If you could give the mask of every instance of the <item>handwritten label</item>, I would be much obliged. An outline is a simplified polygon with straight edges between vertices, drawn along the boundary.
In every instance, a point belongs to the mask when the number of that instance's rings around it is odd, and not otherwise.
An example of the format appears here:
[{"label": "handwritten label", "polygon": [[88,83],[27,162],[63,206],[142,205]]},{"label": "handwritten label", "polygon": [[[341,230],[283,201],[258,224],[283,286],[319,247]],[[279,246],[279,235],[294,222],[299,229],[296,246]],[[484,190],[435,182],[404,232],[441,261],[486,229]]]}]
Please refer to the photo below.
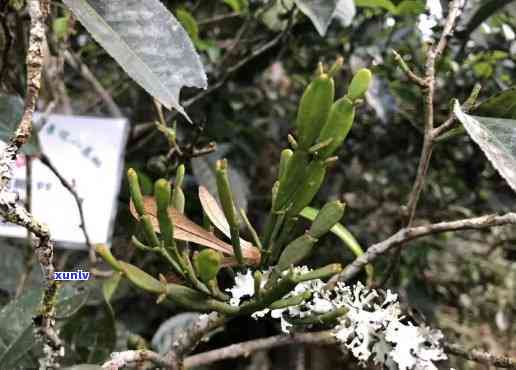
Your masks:
[{"label": "handwritten label", "polygon": [[[86,227],[92,243],[110,243],[123,167],[123,157],[128,130],[128,122],[123,118],[110,119],[90,117],[50,115],[38,133],[42,150],[61,174],[74,188],[82,200]],[[41,163],[38,159],[33,159],[32,164],[32,211],[36,219],[48,225],[52,236],[59,246],[75,249],[86,249],[84,234],[80,226],[80,218],[78,209],[74,199],[48,167]],[[17,160],[11,185],[19,194],[22,202],[25,198],[26,176],[26,160],[21,154]],[[11,237],[26,237],[26,230],[15,225],[0,223],[0,235]]]}]

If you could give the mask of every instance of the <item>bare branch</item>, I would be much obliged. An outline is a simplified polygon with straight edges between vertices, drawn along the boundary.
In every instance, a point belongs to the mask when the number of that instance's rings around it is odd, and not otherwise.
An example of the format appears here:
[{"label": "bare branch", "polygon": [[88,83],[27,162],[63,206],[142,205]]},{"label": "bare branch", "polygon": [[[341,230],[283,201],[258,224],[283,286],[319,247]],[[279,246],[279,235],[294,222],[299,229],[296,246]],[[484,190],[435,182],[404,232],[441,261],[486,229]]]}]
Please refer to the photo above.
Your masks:
[{"label": "bare branch", "polygon": [[172,365],[166,361],[164,357],[157,353],[152,351],[146,350],[130,350],[128,351],[120,352],[116,352],[111,354],[111,360],[107,361],[102,365],[102,369],[111,370],[117,370],[133,364],[137,365],[142,363],[146,361],[149,361],[157,365],[166,367],[170,367]]},{"label": "bare branch", "polygon": [[63,186],[73,197],[77,206],[80,218],[80,227],[83,232],[86,244],[89,250],[89,259],[92,266],[90,267],[95,267],[96,261],[96,256],[95,249],[88,234],[86,226],[83,208],[82,203],[84,199],[80,198],[77,192],[71,184],[61,174],[48,157],[43,152],[39,158],[42,163],[49,168],[52,172],[59,180]]},{"label": "bare branch", "polygon": [[183,368],[182,365],[184,356],[193,350],[206,334],[211,331],[224,324],[227,319],[223,316],[214,312],[206,317],[200,318],[193,323],[191,327],[186,330],[174,341],[173,346],[167,353],[164,360],[168,363],[171,370],[179,370]]},{"label": "bare branch", "polygon": [[423,78],[419,76],[414,72],[411,70],[402,57],[396,50],[392,50],[392,52],[394,56],[395,61],[399,64],[400,68],[404,71],[409,78],[411,80],[419,86],[423,88],[427,86],[427,81]]},{"label": "bare branch", "polygon": [[[257,339],[239,343],[187,357],[184,362],[185,368],[191,368],[209,364],[220,361],[242,357],[246,357],[256,352],[278,347],[295,344],[322,345],[335,345],[339,343],[331,331],[321,331],[319,332],[295,333],[291,335],[278,335],[266,338]],[[106,362],[102,367],[107,370],[117,370],[125,366],[132,365],[137,366],[145,361],[149,361],[157,365],[167,368],[173,368],[174,364],[159,354],[148,350],[141,350],[139,351],[128,351],[113,353],[111,360]],[[469,360],[494,366],[501,368],[516,369],[516,361],[508,357],[496,356],[490,353],[475,350],[469,351],[463,349],[460,345],[456,344],[445,343],[444,346],[446,352]]]},{"label": "bare branch", "polygon": [[102,85],[86,65],[68,51],[64,51],[64,57],[65,61],[73,68],[77,70],[85,80],[89,82],[105,104],[108,109],[110,113],[113,117],[123,117],[121,110],[115,102],[110,94]]},{"label": "bare branch", "polygon": [[436,46],[429,49],[426,60],[425,69],[425,110],[424,141],[416,176],[411,193],[410,193],[407,205],[407,226],[410,227],[413,222],[418,201],[423,188],[433,148],[434,110],[435,78],[435,65],[438,58],[444,51],[447,41],[453,30],[454,26],[459,14],[460,0],[453,0],[450,4],[448,16],[445,23],[444,29]]},{"label": "bare branch", "polygon": [[329,331],[320,331],[322,332],[302,333],[295,333],[291,335],[279,335],[266,338],[253,340],[235,344],[222,348],[187,357],[184,363],[187,368],[204,365],[218,361],[246,356],[248,356],[252,353],[257,351],[293,344],[308,344],[327,345],[336,343],[335,336]]},{"label": "bare branch", "polygon": [[445,343],[444,346],[445,351],[449,354],[453,354],[472,361],[500,368],[516,369],[516,360],[508,357],[500,356],[496,356],[488,352],[481,351],[477,350],[468,350],[464,349],[458,344]]}]

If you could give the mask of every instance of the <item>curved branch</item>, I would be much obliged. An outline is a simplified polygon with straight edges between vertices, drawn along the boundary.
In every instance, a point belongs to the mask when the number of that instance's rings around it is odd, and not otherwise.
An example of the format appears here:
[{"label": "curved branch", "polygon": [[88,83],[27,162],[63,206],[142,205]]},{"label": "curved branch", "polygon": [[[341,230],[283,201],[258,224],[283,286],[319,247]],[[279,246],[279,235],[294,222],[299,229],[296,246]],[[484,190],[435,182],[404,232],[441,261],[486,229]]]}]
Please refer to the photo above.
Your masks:
[{"label": "curved branch", "polygon": [[373,245],[367,249],[366,253],[358,257],[339,274],[330,280],[331,284],[337,281],[348,281],[356,275],[368,264],[394,247],[402,245],[412,240],[433,234],[451,231],[474,229],[483,229],[501,225],[516,224],[516,213],[508,213],[504,215],[493,214],[479,217],[448,222],[442,222],[433,224],[402,229],[390,237],[383,241]]}]

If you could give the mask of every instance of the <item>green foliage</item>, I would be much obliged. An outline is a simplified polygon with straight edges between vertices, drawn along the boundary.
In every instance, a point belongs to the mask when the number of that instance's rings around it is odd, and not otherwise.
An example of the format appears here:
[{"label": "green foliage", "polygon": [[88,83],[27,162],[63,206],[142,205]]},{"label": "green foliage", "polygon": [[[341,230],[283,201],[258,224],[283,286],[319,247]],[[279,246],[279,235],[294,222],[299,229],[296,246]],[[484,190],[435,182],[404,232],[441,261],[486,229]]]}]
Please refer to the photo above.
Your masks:
[{"label": "green foliage", "polygon": [[[84,26],[103,47],[124,69],[133,79],[161,103],[169,109],[174,108],[188,119],[188,117],[177,100],[182,85],[195,86],[202,88],[206,88],[206,77],[203,68],[190,40],[181,25],[158,0],[149,0],[144,4],[137,2],[130,5],[123,1],[111,1],[109,11],[107,13],[102,1],[94,0],[69,1],[65,0],[65,3]],[[182,72],[173,75],[167,74],[165,69],[172,65]],[[142,34],[138,38],[130,37],[130,31],[135,29],[141,30]],[[174,47],[181,49],[181,54],[166,52]],[[159,53],[149,53],[149,44]],[[151,19],[145,16],[149,11],[155,15]],[[159,19],[159,24],[152,23]],[[161,63],[156,63],[157,58]]]},{"label": "green foliage", "polygon": [[514,169],[516,168],[516,143],[513,141],[516,136],[516,120],[510,119],[471,116],[464,113],[461,108],[456,100],[454,108],[454,112],[457,117],[473,140],[478,144],[492,164],[516,193],[516,173]]},{"label": "green foliage", "polygon": [[249,7],[248,2],[247,0],[223,0],[225,4],[226,4],[235,12],[240,12],[247,11],[248,7]]},{"label": "green foliage", "polygon": [[[169,283],[161,273],[159,281],[138,267],[115,258],[106,246],[98,246],[97,251],[117,272],[114,278],[106,283],[104,290],[105,301],[109,301],[122,275],[138,288],[158,295],[158,303],[169,300],[184,308],[204,312],[215,310],[226,315],[247,315],[274,305],[278,307],[294,302],[298,297],[284,301],[283,297],[291,291],[299,282],[319,278],[326,278],[340,271],[340,265],[333,264],[308,273],[298,273],[291,270],[282,276],[282,271],[296,265],[309,256],[319,239],[335,227],[344,214],[344,204],[338,201],[327,203],[315,217],[312,224],[304,235],[296,237],[292,234],[300,212],[309,205],[319,191],[325,177],[327,166],[337,160],[329,157],[342,144],[354,118],[354,104],[347,96],[334,102],[333,77],[342,66],[340,58],[326,74],[320,67],[319,74],[307,88],[301,100],[296,123],[300,141],[289,138],[294,150],[284,149],[279,163],[278,190],[270,212],[270,223],[261,239],[243,211],[242,216],[260,249],[240,237],[240,220],[237,214],[229,174],[227,160],[217,160],[215,167],[215,177],[221,208],[205,188],[200,188],[199,195],[205,213],[213,224],[231,240],[231,246],[216,238],[208,231],[204,231],[169,206],[177,204],[175,197],[181,188],[185,174],[185,167],[181,165],[177,169],[174,190],[166,179],[159,179],[155,182],[153,200],[142,196],[137,172],[130,168],[127,173],[134,214],[143,229],[148,245],[143,243],[134,235],[132,239],[136,247],[146,252],[157,252],[185,280],[184,284]],[[266,285],[262,287],[262,276],[258,269],[254,275],[256,293],[253,298],[238,306],[228,304],[229,297],[220,290],[218,281],[223,259],[219,249],[225,253],[242,268],[248,264],[270,266],[273,272]],[[349,93],[355,100],[361,97],[367,89],[372,75],[368,70],[361,70],[353,80]],[[209,247],[191,255],[191,245],[177,246],[175,228],[191,236],[182,238]],[[343,104],[351,109],[340,109]]]},{"label": "green foliage", "polygon": [[512,87],[495,95],[484,101],[476,107],[473,113],[477,116],[490,117],[502,118],[511,119],[516,119],[516,87]]}]

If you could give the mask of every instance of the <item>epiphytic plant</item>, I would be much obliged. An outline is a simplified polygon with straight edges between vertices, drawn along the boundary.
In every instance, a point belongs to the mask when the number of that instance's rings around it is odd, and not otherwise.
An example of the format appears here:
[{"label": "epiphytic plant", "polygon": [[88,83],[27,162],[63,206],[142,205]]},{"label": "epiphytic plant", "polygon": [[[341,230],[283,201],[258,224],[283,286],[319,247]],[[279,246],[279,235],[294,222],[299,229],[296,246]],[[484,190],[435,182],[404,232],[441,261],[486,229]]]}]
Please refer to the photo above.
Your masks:
[{"label": "epiphytic plant", "polygon": [[[342,284],[328,285],[323,281],[342,271],[337,263],[313,270],[299,264],[309,256],[317,245],[318,240],[338,224],[344,213],[344,204],[339,201],[327,202],[317,214],[307,231],[299,236],[293,234],[302,212],[311,202],[325,179],[327,167],[339,159],[333,154],[342,144],[353,125],[356,107],[367,90],[372,77],[370,70],[364,69],[357,72],[351,82],[346,95],[336,100],[333,76],[342,67],[340,58],[327,72],[320,64],[315,78],[306,89],[300,101],[296,123],[297,138],[289,136],[290,147],[281,152],[278,178],[272,190],[272,205],[263,233],[260,237],[243,210],[236,211],[228,175],[228,164],[224,159],[216,163],[216,181],[221,207],[207,189],[199,187],[199,195],[206,220],[204,228],[189,220],[184,214],[185,198],[182,189],[184,166],[178,166],[174,189],[166,179],[157,180],[154,187],[154,197],[143,197],[137,175],[133,168],[128,171],[132,213],[141,225],[145,239],[132,238],[134,245],[143,250],[160,254],[183,283],[170,283],[161,273],[158,280],[135,266],[115,258],[106,246],[98,246],[97,251],[109,263],[119,276],[123,276],[139,288],[158,295],[157,303],[169,300],[186,309],[207,313],[214,311],[225,320],[241,315],[248,315],[258,319],[270,313],[273,318],[281,319],[282,331],[289,332],[294,327],[304,327],[319,324],[335,326],[335,337],[347,347],[354,342],[352,350],[359,360],[366,361],[372,353],[376,354],[375,362],[381,362],[392,368],[407,363],[417,363],[416,357],[425,350],[425,366],[445,356],[438,348],[439,335],[400,324],[401,314],[394,295],[389,292],[384,303],[375,304],[372,300],[381,296],[375,291],[370,291],[360,285],[354,288],[346,287]],[[403,347],[389,332],[395,326],[410,332],[422,342],[431,342],[430,348],[415,349]],[[225,268],[235,271],[233,286],[225,289],[219,285],[219,272]],[[239,237],[242,224],[246,226],[253,240],[249,242]],[[212,225],[229,238],[230,243],[221,240],[211,231]],[[379,345],[385,352],[385,358],[379,359]],[[348,328],[355,326],[358,334],[354,335]],[[374,320],[370,317],[379,312],[384,312]]]}]

